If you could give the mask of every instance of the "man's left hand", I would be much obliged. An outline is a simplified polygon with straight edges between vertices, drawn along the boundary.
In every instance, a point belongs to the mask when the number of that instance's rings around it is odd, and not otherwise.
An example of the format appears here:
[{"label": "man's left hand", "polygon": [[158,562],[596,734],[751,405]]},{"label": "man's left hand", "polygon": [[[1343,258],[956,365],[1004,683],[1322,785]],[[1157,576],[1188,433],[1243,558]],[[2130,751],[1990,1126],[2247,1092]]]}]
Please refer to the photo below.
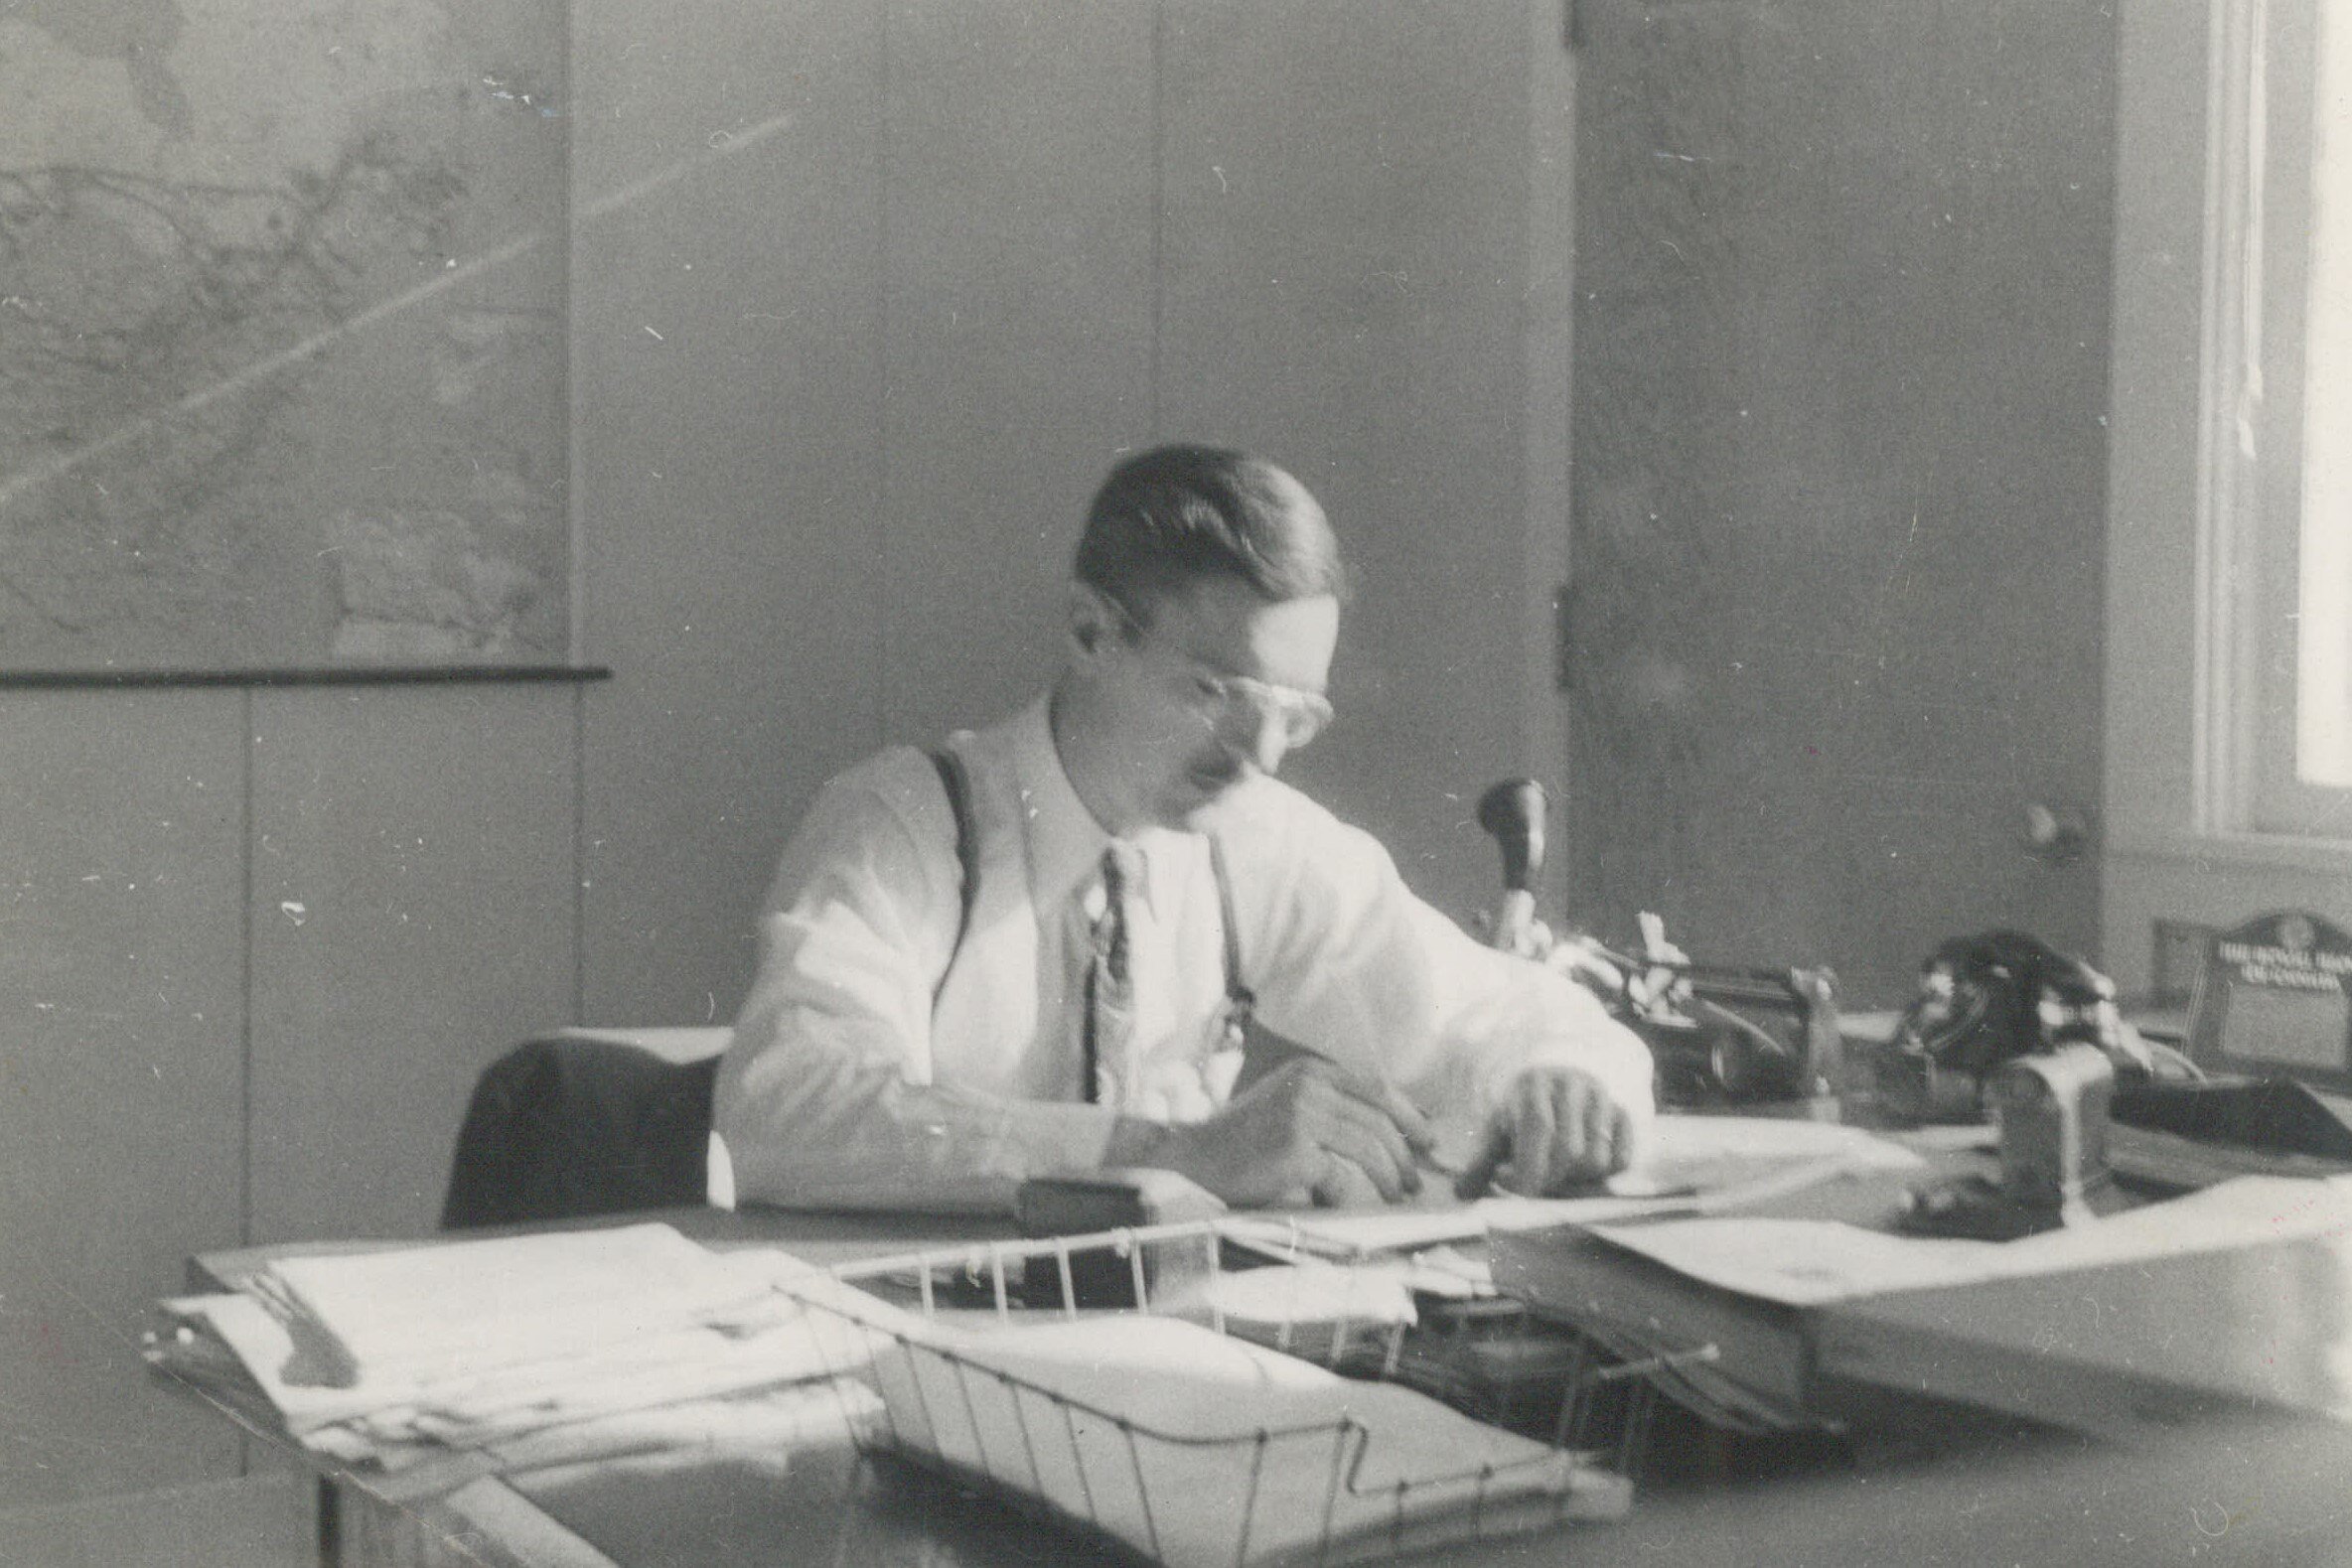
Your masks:
[{"label": "man's left hand", "polygon": [[1546,1064],[1527,1068],[1517,1076],[1491,1114],[1479,1152],[1457,1181],[1457,1193],[1471,1199],[1498,1185],[1525,1196],[1550,1196],[1623,1170],[1635,1156],[1635,1118],[1597,1077],[1570,1066]]}]

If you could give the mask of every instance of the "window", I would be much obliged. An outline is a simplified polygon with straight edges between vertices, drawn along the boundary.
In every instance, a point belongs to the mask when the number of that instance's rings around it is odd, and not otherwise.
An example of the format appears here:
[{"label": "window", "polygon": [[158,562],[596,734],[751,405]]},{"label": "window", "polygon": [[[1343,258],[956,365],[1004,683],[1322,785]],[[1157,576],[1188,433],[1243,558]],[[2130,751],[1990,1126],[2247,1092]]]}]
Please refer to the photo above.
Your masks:
[{"label": "window", "polygon": [[2352,837],[2352,16],[2324,0],[2227,0],[2215,9],[2207,261],[2206,405],[2199,598],[2201,689],[2197,743],[2202,768],[2196,824],[2201,831]]},{"label": "window", "polygon": [[2352,71],[2352,5],[2343,0],[2171,0],[2119,7],[2115,309],[2112,319],[2101,881],[2101,963],[2128,993],[2149,988],[2166,931],[2235,926],[2264,911],[2308,910],[2352,926],[2352,178],[2346,78]]}]

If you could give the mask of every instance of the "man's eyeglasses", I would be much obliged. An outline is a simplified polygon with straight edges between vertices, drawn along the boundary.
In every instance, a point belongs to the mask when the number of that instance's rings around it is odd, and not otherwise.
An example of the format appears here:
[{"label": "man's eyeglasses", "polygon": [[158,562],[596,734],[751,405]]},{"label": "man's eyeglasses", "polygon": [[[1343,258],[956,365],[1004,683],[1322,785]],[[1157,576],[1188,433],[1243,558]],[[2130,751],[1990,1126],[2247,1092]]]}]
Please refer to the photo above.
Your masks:
[{"label": "man's eyeglasses", "polygon": [[1331,721],[1335,713],[1329,701],[1320,694],[1241,675],[1224,674],[1197,665],[1188,671],[1187,705],[1214,730],[1230,733],[1240,720],[1249,720],[1244,733],[1255,738],[1270,721],[1282,737],[1286,749],[1296,750],[1310,743]]},{"label": "man's eyeglasses", "polygon": [[[1185,666],[1185,705],[1214,731],[1222,734],[1247,733],[1253,741],[1272,722],[1288,750],[1300,749],[1316,738],[1335,716],[1333,706],[1323,695],[1303,689],[1213,669],[1188,656],[1179,655]],[[1138,647],[1150,641],[1144,625],[1127,606],[1106,593],[1101,597],[1121,617]]]}]

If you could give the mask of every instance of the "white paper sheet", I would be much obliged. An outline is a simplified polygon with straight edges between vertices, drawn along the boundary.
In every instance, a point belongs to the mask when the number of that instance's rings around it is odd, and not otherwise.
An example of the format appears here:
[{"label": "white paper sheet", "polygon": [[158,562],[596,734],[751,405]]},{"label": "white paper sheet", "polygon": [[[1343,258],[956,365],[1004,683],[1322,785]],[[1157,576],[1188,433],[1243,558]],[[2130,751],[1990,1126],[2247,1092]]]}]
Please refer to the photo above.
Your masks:
[{"label": "white paper sheet", "polygon": [[1542,1200],[1500,1194],[1465,1204],[1435,1193],[1427,1206],[1346,1212],[1310,1212],[1278,1216],[1240,1216],[1221,1222],[1228,1233],[1270,1250],[1338,1257],[1412,1250],[1491,1234],[1682,1212],[1724,1212],[1767,1201],[1788,1189],[1848,1175],[1899,1174],[1924,1168],[1921,1155],[1861,1129],[1831,1123],[1757,1117],[1674,1116],[1660,1118],[1650,1158],[1637,1170],[1612,1181],[1608,1193],[1586,1197]]}]

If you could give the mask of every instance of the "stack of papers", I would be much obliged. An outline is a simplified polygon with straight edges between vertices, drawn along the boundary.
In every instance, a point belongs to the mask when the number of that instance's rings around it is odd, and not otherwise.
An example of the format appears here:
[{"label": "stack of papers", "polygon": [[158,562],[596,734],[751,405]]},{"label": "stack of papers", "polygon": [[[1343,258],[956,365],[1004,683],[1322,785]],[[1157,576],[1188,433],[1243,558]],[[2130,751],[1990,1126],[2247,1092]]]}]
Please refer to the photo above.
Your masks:
[{"label": "stack of papers", "polygon": [[[614,1229],[493,1239],[365,1253],[274,1259],[243,1291],[166,1300],[167,1331],[151,1338],[149,1361],[207,1387],[325,1457],[363,1471],[467,1479],[488,1469],[692,1441],[706,1448],[730,1436],[769,1443],[861,1420],[875,1406],[870,1393],[839,1380],[871,1358],[871,1340],[824,1304],[846,1289],[813,1267],[772,1248],[715,1254],[660,1223]],[[454,1469],[444,1462],[455,1453],[475,1456]]]},{"label": "stack of papers", "polygon": [[664,1224],[642,1224],[609,1230],[528,1235],[369,1253],[285,1257],[269,1262],[249,1287],[293,1339],[296,1354],[286,1369],[287,1382],[345,1388],[361,1383],[427,1382],[524,1361],[573,1356],[683,1329],[755,1316],[772,1300],[779,1253],[711,1253]]}]

